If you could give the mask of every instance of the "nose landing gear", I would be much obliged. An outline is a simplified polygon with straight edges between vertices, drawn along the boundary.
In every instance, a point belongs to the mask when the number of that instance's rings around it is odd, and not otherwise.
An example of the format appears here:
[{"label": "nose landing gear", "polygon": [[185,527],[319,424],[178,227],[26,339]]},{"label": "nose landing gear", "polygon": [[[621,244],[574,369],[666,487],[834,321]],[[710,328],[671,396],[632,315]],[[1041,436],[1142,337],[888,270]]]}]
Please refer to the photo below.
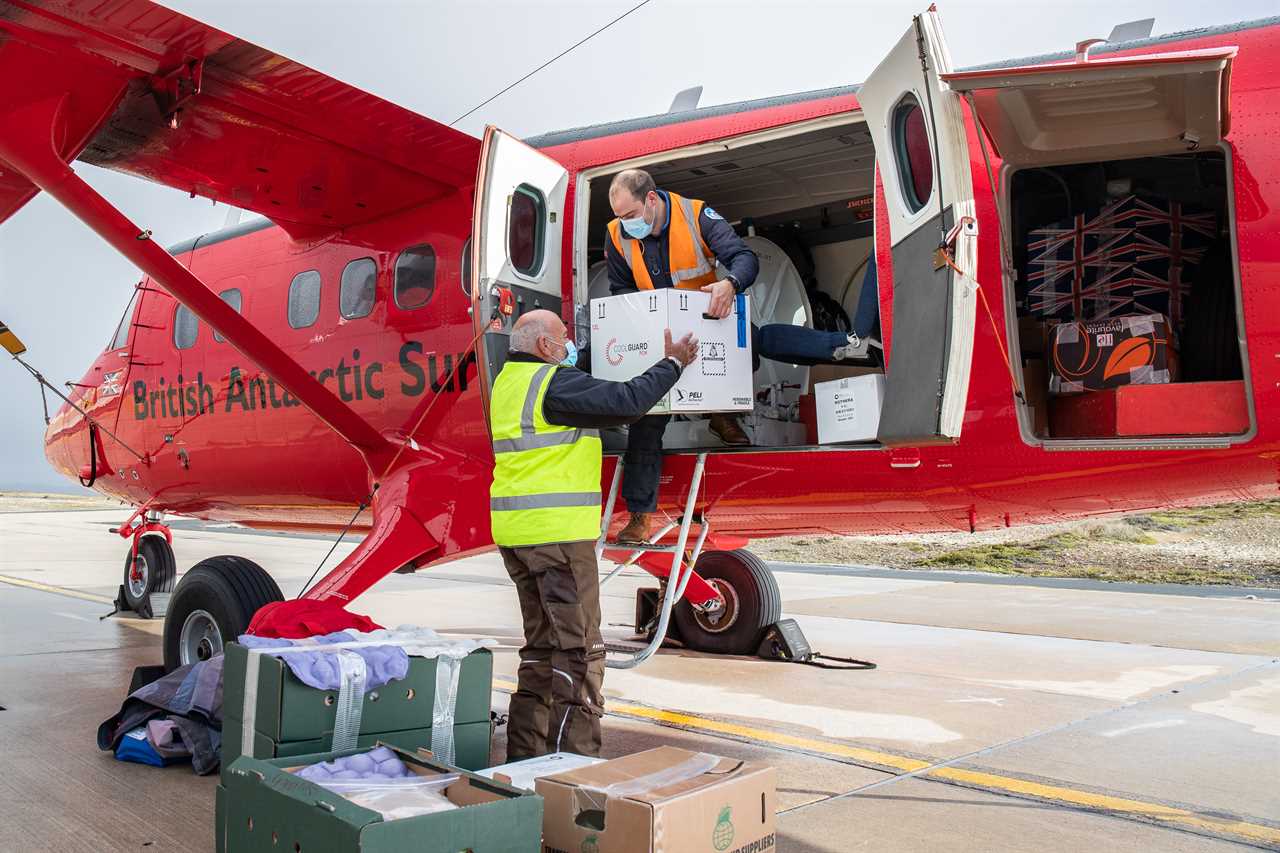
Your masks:
[{"label": "nose landing gear", "polygon": [[131,548],[125,559],[121,592],[123,602],[128,608],[144,618],[152,616],[151,593],[167,593],[173,591],[176,575],[176,563],[173,551],[167,540],[158,534],[140,537],[135,549]]}]

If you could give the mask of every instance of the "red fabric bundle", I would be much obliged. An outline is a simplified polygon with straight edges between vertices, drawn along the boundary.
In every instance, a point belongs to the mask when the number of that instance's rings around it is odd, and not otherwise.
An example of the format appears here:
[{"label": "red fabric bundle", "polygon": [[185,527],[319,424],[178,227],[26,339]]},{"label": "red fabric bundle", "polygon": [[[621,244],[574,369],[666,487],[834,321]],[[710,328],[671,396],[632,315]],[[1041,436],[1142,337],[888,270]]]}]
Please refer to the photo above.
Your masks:
[{"label": "red fabric bundle", "polygon": [[365,616],[351,613],[335,602],[328,600],[295,599],[270,603],[259,609],[252,619],[246,634],[270,638],[298,639],[352,629],[366,632],[384,627]]}]

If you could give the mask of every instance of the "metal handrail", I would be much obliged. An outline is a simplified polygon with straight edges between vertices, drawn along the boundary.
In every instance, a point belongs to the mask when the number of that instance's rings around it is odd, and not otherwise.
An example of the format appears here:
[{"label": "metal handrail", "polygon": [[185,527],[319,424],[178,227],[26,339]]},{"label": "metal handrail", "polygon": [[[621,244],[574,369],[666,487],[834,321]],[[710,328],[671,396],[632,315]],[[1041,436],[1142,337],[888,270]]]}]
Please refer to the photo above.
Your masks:
[{"label": "metal handrail", "polygon": [[[607,668],[628,669],[637,667],[655,653],[665,640],[674,606],[683,596],[709,532],[709,523],[704,519],[700,520],[700,529],[694,550],[683,573],[681,568],[704,472],[707,453],[698,454],[685,507],[679,522],[680,528],[657,625],[649,642],[645,647],[625,657],[605,660]],[[597,544],[597,556],[603,553],[624,463],[618,460],[602,524],[602,532]],[[632,563],[644,549],[640,549],[606,577],[606,581],[613,578],[624,568]],[[651,545],[658,541],[670,531],[675,524],[669,524],[664,530],[650,540]]]}]

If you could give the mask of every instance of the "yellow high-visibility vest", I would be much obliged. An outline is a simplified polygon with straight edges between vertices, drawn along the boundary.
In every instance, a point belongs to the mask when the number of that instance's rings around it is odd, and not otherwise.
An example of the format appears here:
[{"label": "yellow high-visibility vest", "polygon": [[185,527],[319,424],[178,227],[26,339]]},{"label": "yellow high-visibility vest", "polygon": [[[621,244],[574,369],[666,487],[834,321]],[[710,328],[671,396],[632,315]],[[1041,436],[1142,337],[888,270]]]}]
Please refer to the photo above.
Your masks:
[{"label": "yellow high-visibility vest", "polygon": [[602,449],[598,431],[548,424],[543,415],[543,401],[551,379],[557,369],[570,369],[539,362],[508,361],[497,377],[491,393],[490,410],[495,466],[491,493],[491,525],[494,542],[500,546],[515,547],[553,543],[595,540],[600,534]]},{"label": "yellow high-visibility vest", "polygon": [[[719,280],[715,267],[715,257],[702,238],[699,223],[701,213],[705,205],[704,201],[685,198],[674,193],[668,193],[668,220],[669,270],[674,288],[695,290]],[[653,290],[654,284],[644,261],[641,241],[628,237],[621,227],[621,221],[616,218],[608,224],[608,233],[613,244],[630,268],[637,288],[641,290]]]}]

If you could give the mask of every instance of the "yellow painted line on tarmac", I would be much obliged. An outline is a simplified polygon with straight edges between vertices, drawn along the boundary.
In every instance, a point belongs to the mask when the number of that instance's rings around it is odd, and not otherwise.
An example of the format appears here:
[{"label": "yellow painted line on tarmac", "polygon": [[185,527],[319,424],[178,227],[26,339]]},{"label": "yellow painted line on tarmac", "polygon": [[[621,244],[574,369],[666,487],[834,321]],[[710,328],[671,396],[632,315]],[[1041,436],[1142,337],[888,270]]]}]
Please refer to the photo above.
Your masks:
[{"label": "yellow painted line on tarmac", "polygon": [[1246,840],[1256,843],[1280,844],[1280,828],[1250,823],[1227,817],[1218,817],[1160,804],[1034,782],[1007,776],[942,766],[919,777],[944,779],[972,787],[1026,796],[1119,814],[1145,818],[1156,823],[1168,824]]},{"label": "yellow painted line on tarmac", "polygon": [[100,595],[85,592],[5,575],[0,575],[0,582],[39,591],[56,594],[109,605],[114,603],[113,599]]},{"label": "yellow painted line on tarmac", "polygon": [[[1228,817],[1218,817],[1171,806],[1026,780],[1015,777],[951,767],[940,767],[920,774],[917,778],[949,782],[996,793],[1008,794],[1143,819],[1156,824],[1195,830],[1257,843],[1280,845],[1280,828],[1251,823]],[[852,760],[909,773],[918,773],[935,763],[906,756],[794,735],[677,712],[658,709],[612,700],[607,703],[608,714],[648,720],[678,728],[726,735],[751,742],[800,750],[818,756]],[[495,685],[514,691],[517,685],[511,681],[495,677]]]}]

